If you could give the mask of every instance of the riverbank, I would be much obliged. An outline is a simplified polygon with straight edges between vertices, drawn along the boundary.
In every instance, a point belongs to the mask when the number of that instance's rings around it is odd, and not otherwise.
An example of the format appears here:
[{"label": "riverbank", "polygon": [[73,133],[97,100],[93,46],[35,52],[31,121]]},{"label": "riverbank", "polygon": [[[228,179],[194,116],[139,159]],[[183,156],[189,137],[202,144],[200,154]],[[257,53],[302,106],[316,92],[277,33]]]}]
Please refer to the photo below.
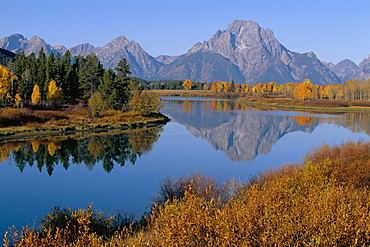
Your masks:
[{"label": "riverbank", "polygon": [[150,92],[154,93],[160,96],[171,96],[192,97],[205,97],[218,99],[222,98],[223,99],[236,99],[245,95],[246,94],[240,93],[222,93],[212,92],[208,90],[150,90]]},{"label": "riverbank", "polygon": [[270,107],[275,109],[294,110],[313,112],[338,113],[352,112],[363,113],[370,113],[370,102],[362,101],[349,101],[327,100],[310,100],[302,101],[288,98],[276,97],[260,97],[250,96],[248,97],[239,98],[238,101],[254,106]]},{"label": "riverbank", "polygon": [[83,121],[69,121],[65,119],[59,120],[49,121],[45,123],[30,123],[20,126],[12,126],[0,128],[0,143],[8,141],[21,139],[21,140],[52,136],[70,135],[80,133],[89,133],[110,132],[126,130],[145,129],[163,125],[170,121],[169,118],[160,113],[153,113],[152,115],[146,116],[131,114],[126,114],[107,116],[100,118],[83,119]]},{"label": "riverbank", "polygon": [[370,101],[344,101],[324,99],[318,100],[307,100],[303,101],[287,98],[277,95],[269,95],[261,96],[247,95],[244,93],[235,93],[231,92],[227,93],[219,93],[202,90],[152,90],[152,92],[160,96],[171,96],[194,97],[206,97],[218,99],[236,99],[240,102],[255,106],[265,107],[274,109],[295,110],[315,112],[323,112],[330,113],[328,112],[338,113],[351,112],[366,113],[370,113]]}]

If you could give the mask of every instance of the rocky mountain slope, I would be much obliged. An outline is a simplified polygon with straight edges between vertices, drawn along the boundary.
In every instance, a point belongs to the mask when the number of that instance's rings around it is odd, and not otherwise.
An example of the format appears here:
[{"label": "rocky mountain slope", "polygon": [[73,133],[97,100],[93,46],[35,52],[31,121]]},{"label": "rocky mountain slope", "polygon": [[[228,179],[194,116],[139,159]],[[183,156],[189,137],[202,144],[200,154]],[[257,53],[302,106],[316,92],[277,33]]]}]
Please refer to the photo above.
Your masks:
[{"label": "rocky mountain slope", "polygon": [[22,51],[27,55],[31,54],[32,52],[36,54],[37,55],[41,48],[44,47],[44,50],[46,54],[50,54],[51,52],[56,53],[60,52],[63,53],[67,50],[64,46],[59,46],[55,48],[45,42],[44,40],[37,36],[33,36],[30,41],[22,35],[20,34],[13,34],[13,35],[0,39],[0,48],[16,53],[17,52]]},{"label": "rocky mountain slope", "polygon": [[[159,69],[163,64],[159,62],[143,50],[138,43],[134,41],[130,41],[123,36],[120,36],[106,44],[104,47],[95,47],[87,43],[85,44],[80,44],[74,47],[68,49],[72,55],[80,55],[84,56],[95,53],[106,69],[107,68],[115,68],[119,62],[123,57],[126,58],[131,67],[131,70],[136,77],[147,78],[151,77],[157,73]],[[23,35],[16,34],[0,39],[0,48],[6,49],[13,52],[24,51],[27,56],[33,52],[37,55],[42,46],[46,54],[55,53],[63,53],[68,50],[63,46],[52,46],[46,43],[44,40],[37,36],[32,37],[31,40],[27,40]]]},{"label": "rocky mountain slope", "polygon": [[176,56],[163,55],[159,55],[161,56],[154,57],[157,61],[164,64],[168,64],[176,60],[179,56],[174,55]]},{"label": "rocky mountain slope", "polygon": [[364,59],[363,60],[358,66],[352,61],[348,59],[343,60],[336,64],[331,63],[323,62],[330,70],[338,75],[342,82],[349,80],[355,79],[368,80],[370,79],[370,54],[369,57]]},{"label": "rocky mountain slope", "polygon": [[217,53],[207,51],[197,52],[198,53],[186,54],[182,55],[171,63],[164,65],[157,74],[151,79],[179,79],[186,78],[195,81],[211,82],[216,81],[229,81],[233,80],[236,82],[245,82],[245,78],[239,69],[237,65],[233,64],[230,60]]},{"label": "rocky mountain slope", "polygon": [[348,59],[346,59],[341,61],[336,64],[331,63],[333,62],[326,63],[328,62],[323,62],[326,66],[340,78],[342,82],[349,80],[354,78],[355,70],[356,70],[358,66],[352,61]]},{"label": "rocky mountain slope", "polygon": [[[207,82],[220,81],[229,81],[233,80],[238,83],[253,83],[275,81],[279,83],[296,82],[309,78],[315,84],[329,84],[340,83],[341,79],[318,59],[313,52],[301,54],[290,51],[277,40],[271,30],[262,28],[254,21],[235,20],[224,30],[217,31],[209,40],[195,44],[187,53],[180,56],[159,56],[155,58],[145,52],[137,42],[128,40],[123,36],[118,37],[102,47],[95,47],[87,43],[68,48],[72,55],[81,55],[85,56],[91,53],[95,53],[106,68],[114,68],[123,56],[127,59],[131,67],[133,75],[145,79],[188,79]],[[46,53],[63,53],[68,49],[63,46],[51,46],[39,37],[35,36],[28,40],[22,35],[14,34],[0,40],[0,47],[14,52],[23,51],[27,55],[33,52],[37,55],[42,46]],[[366,68],[358,71],[360,75],[364,76]]]},{"label": "rocky mountain slope", "polygon": [[[244,81],[250,84],[261,82],[266,82],[275,81],[279,83],[284,83],[294,81],[300,81],[307,77],[317,84],[334,84],[340,81],[338,77],[322,64],[313,52],[302,54],[292,52],[279,43],[270,29],[263,29],[255,22],[251,21],[235,20],[230,24],[226,30],[218,31],[207,41],[195,44],[186,55],[196,54],[200,52],[211,52],[218,54],[227,59],[232,63],[237,66],[244,77]],[[186,63],[185,61],[181,62],[181,57],[175,62],[180,63]],[[233,80],[240,82],[231,77],[227,81]],[[214,61],[220,58],[214,57]],[[203,73],[207,73],[206,69]],[[169,65],[164,67],[170,67]]]},{"label": "rocky mountain slope", "polygon": [[364,59],[358,66],[354,72],[353,78],[359,79],[366,80],[370,79],[370,54],[369,57]]},{"label": "rocky mountain slope", "polygon": [[142,49],[142,48],[138,43],[134,41],[130,41],[126,38],[124,36],[120,36],[106,44],[105,46],[97,48],[95,52],[97,56],[102,63],[106,68],[115,68],[123,57],[127,59],[127,60],[130,65],[132,73],[136,76],[142,78],[149,78],[156,74],[160,68],[163,64],[159,62]]}]

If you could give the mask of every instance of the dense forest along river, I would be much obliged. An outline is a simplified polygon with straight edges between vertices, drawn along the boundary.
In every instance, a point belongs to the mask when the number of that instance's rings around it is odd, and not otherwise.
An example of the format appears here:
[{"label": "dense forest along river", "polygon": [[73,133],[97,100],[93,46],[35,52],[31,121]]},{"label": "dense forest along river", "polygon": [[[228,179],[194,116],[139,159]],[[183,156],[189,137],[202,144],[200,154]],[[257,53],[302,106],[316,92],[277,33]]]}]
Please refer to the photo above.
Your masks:
[{"label": "dense forest along river", "polygon": [[92,202],[94,209],[102,210],[108,213],[124,213],[138,216],[147,211],[160,180],[168,176],[174,177],[199,172],[206,175],[214,175],[223,181],[232,177],[243,181],[269,168],[275,168],[289,162],[299,162],[306,152],[324,143],[334,145],[351,140],[356,141],[360,139],[366,141],[370,139],[370,114],[323,114],[260,109],[250,107],[230,100],[192,99],[170,97],[162,99],[164,106],[161,111],[173,120],[164,127],[115,135],[101,135],[73,138],[62,137],[54,139],[17,143],[10,142],[0,145],[0,232],[5,232],[9,226],[14,225],[19,229],[23,225],[37,226],[41,217],[50,212],[52,207],[86,208]]}]

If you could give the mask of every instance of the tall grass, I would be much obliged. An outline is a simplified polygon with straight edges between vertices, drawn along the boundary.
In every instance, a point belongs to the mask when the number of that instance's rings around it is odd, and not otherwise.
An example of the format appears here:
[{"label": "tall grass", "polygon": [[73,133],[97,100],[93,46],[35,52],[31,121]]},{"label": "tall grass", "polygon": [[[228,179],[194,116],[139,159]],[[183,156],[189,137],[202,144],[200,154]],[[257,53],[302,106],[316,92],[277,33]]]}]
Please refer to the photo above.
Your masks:
[{"label": "tall grass", "polygon": [[[14,108],[0,108],[0,128],[3,128],[4,132],[2,133],[12,132],[16,128],[11,128],[15,126],[20,133],[22,128],[18,126],[33,128],[40,127],[44,129],[48,129],[58,128],[59,126],[98,125],[102,124],[103,125],[111,124],[112,125],[124,123],[129,123],[150,121],[154,119],[159,119],[163,118],[163,114],[155,113],[145,116],[131,112],[113,111],[113,110],[101,112],[101,118],[94,118],[89,109],[80,105],[70,107],[63,110],[33,110],[29,108],[16,109]],[[5,130],[4,127],[8,127],[12,129]]]},{"label": "tall grass", "polygon": [[[63,242],[65,228],[56,228],[53,233],[48,226],[44,235],[26,228],[21,234],[12,235],[17,242],[15,246],[30,246],[31,241],[39,241],[41,247],[44,240],[51,246],[58,246],[59,241],[74,246],[82,246],[81,242],[90,246],[370,246],[370,142],[349,142],[333,147],[323,145],[310,152],[305,156],[302,164],[287,164],[276,170],[267,171],[246,183],[220,183],[215,178],[194,174],[189,176],[163,180],[159,192],[152,214],[146,220],[147,227],[132,232],[132,228],[125,227],[116,232],[109,240],[103,238],[89,228],[78,233],[74,239],[68,243]],[[5,238],[6,246],[9,246],[9,238]]]},{"label": "tall grass", "polygon": [[28,109],[3,108],[0,108],[0,127],[16,126],[20,126],[33,123],[45,123],[49,121],[53,121],[61,119],[66,119],[67,117],[62,112],[54,111],[35,111]]}]

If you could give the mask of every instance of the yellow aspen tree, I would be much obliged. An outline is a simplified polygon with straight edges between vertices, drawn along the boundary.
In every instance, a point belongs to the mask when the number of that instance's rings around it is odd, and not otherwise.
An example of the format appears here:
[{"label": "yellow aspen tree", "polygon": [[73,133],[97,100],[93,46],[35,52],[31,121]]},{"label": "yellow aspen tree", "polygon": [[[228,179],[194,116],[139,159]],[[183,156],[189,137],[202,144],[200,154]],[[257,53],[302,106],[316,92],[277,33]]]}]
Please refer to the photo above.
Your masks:
[{"label": "yellow aspen tree", "polygon": [[189,79],[187,79],[183,82],[182,86],[183,86],[185,90],[191,90],[193,88],[194,84],[194,82]]},{"label": "yellow aspen tree", "polygon": [[334,96],[333,87],[331,85],[327,85],[326,90],[327,88],[327,96],[331,101],[333,99],[335,95]]},{"label": "yellow aspen tree", "polygon": [[225,86],[223,82],[217,82],[216,87],[217,85],[217,92],[224,92],[224,90]]},{"label": "yellow aspen tree", "polygon": [[10,92],[11,84],[11,74],[6,68],[1,65],[0,66],[0,97],[2,101],[4,100],[9,93]]},{"label": "yellow aspen tree", "polygon": [[276,93],[280,92],[279,91],[279,86],[274,80],[273,82],[269,82],[268,84],[269,88],[269,92]]},{"label": "yellow aspen tree", "polygon": [[51,143],[47,144],[47,149],[50,156],[54,156],[56,152],[56,150],[61,148],[60,146],[55,143]]},{"label": "yellow aspen tree", "polygon": [[33,141],[32,143],[31,141],[31,146],[34,153],[38,153],[37,152],[39,149],[40,144],[37,142]]},{"label": "yellow aspen tree", "polygon": [[41,94],[39,88],[39,87],[36,83],[33,88],[33,91],[31,97],[31,103],[35,105],[35,104],[39,104],[41,100]]},{"label": "yellow aspen tree", "polygon": [[63,101],[63,96],[62,89],[57,87],[55,80],[51,80],[49,83],[47,95],[47,100],[53,102],[57,102],[59,103]]},{"label": "yellow aspen tree", "polygon": [[20,107],[22,103],[22,99],[20,95],[20,93],[17,93],[15,96],[14,100],[15,104],[16,107]]},{"label": "yellow aspen tree", "polygon": [[294,98],[296,98],[300,100],[308,100],[313,99],[314,94],[313,93],[313,85],[309,79],[305,79],[303,82],[299,83],[300,84],[296,87],[295,88],[293,94]]},{"label": "yellow aspen tree", "polygon": [[245,92],[247,93],[251,93],[252,90],[252,86],[250,85],[245,85]]},{"label": "yellow aspen tree", "polygon": [[241,92],[243,92],[247,93],[246,86],[246,84],[241,84],[240,89]]},{"label": "yellow aspen tree", "polygon": [[344,95],[344,93],[342,89],[340,89],[338,93],[338,97],[337,95],[338,99],[341,99],[339,100],[343,99]]}]

